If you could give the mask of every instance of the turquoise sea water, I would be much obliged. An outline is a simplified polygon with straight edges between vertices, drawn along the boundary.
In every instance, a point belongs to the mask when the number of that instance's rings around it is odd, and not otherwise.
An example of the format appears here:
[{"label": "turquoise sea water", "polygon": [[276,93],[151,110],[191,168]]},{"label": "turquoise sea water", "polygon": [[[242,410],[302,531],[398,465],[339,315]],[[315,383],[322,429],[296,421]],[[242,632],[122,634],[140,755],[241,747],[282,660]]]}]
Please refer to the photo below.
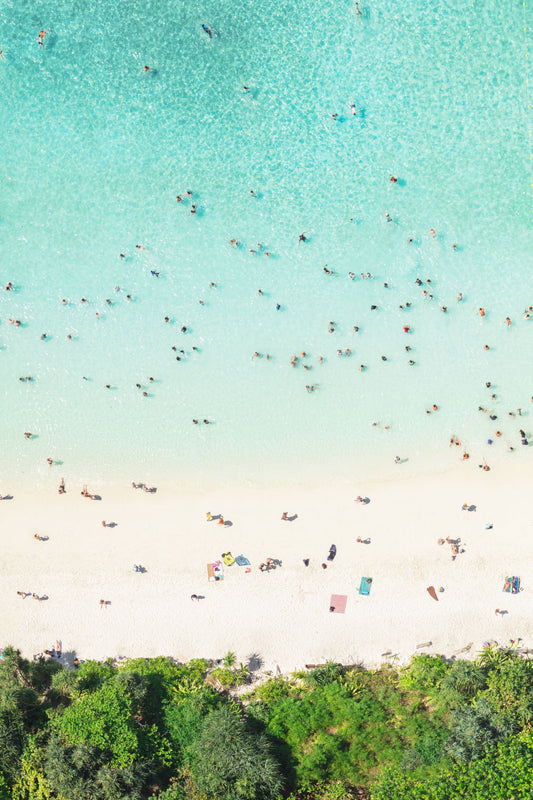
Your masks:
[{"label": "turquoise sea water", "polygon": [[[533,322],[522,319],[524,308],[533,303],[531,243],[532,195],[526,57],[532,13],[522,2],[361,2],[359,18],[352,2],[166,2],[17,2],[0,8],[1,195],[0,200],[1,280],[16,287],[0,294],[2,485],[14,475],[34,479],[48,473],[47,456],[63,462],[54,473],[90,480],[139,479],[165,474],[183,479],[345,478],[389,469],[397,453],[419,466],[447,461],[449,435],[457,434],[477,459],[487,452],[486,440],[498,427],[505,434],[493,447],[503,454],[507,441],[521,449],[517,430],[530,422],[507,417],[510,409],[531,410]],[[189,189],[199,212],[191,217],[191,200],[175,201]],[[497,422],[476,411],[479,405],[493,409]],[[291,356],[308,353],[292,368]],[[186,352],[179,363],[172,345]],[[435,401],[438,413],[423,413]],[[193,417],[213,423],[192,425]]]}]

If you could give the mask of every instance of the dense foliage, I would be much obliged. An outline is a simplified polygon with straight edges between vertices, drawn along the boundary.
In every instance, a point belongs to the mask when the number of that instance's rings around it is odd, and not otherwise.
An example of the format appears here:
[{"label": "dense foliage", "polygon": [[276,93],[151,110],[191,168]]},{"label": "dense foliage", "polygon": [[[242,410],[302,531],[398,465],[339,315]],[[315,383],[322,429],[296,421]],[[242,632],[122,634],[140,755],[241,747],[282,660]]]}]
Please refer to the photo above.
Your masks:
[{"label": "dense foliage", "polygon": [[252,682],[248,670],[229,652],[221,665],[195,660],[183,665],[166,658],[130,660],[119,664],[88,662],[71,671],[52,660],[26,661],[17,651],[7,647],[0,662],[0,800],[225,800],[450,800],[460,797],[487,800],[519,800],[533,797],[533,664],[511,649],[486,648],[474,662],[449,661],[437,656],[417,655],[402,669],[388,666],[372,671],[329,663],[309,671]]}]

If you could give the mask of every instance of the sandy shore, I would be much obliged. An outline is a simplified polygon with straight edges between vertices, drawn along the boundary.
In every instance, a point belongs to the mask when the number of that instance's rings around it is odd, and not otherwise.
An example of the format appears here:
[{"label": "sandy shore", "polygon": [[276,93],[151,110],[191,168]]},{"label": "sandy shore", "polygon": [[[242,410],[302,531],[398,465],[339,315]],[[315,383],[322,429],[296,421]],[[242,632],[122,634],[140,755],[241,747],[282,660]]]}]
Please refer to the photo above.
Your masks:
[{"label": "sandy shore", "polygon": [[[482,473],[474,463],[461,464],[441,474],[403,478],[400,466],[396,480],[355,485],[259,487],[237,486],[204,492],[166,484],[151,494],[125,486],[88,486],[103,498],[95,502],[80,496],[81,486],[67,483],[67,495],[57,495],[57,479],[30,492],[26,487],[9,487],[14,499],[0,502],[1,645],[14,644],[28,657],[62,640],[64,651],[82,658],[170,655],[181,660],[202,656],[217,659],[232,649],[243,662],[256,655],[267,669],[291,670],[330,659],[370,666],[384,661],[387,653],[405,662],[420,644],[423,652],[452,654],[471,644],[472,655],[490,638],[502,643],[521,637],[525,646],[533,646],[533,567],[530,499],[531,471],[522,460],[517,465]],[[228,550],[251,560],[251,572],[236,565],[224,568],[224,581],[208,583],[206,565]],[[520,576],[523,589],[517,596],[501,592],[507,574]],[[348,595],[345,614],[329,612],[331,594]],[[438,546],[438,538],[460,538],[460,554],[452,561],[450,545]],[[281,560],[282,566],[263,574],[257,565],[268,557]],[[362,575],[374,579],[369,597],[357,593]],[[227,525],[206,521],[206,511],[223,515]],[[425,590],[431,585],[444,589],[436,603]],[[21,599],[16,591],[34,592],[47,600]],[[334,562],[325,561],[332,543],[338,548]],[[297,516],[292,522],[280,520],[283,510]],[[357,494],[370,498],[366,505],[353,502]],[[476,511],[462,511],[462,503],[476,504]],[[134,573],[133,563],[146,567],[145,574]],[[116,527],[102,527],[102,520],[116,523]],[[35,541],[35,532],[49,540]],[[191,602],[191,593],[203,598]]]}]

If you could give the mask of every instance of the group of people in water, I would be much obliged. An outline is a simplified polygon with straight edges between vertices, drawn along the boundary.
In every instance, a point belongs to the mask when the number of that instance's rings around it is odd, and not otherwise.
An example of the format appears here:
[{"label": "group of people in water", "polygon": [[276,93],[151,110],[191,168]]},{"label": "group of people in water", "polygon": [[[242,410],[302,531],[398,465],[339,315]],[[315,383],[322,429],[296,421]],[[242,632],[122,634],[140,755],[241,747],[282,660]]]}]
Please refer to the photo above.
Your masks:
[{"label": "group of people in water", "polygon": [[[299,355],[293,354],[290,359],[290,366],[294,368],[301,367],[306,370],[314,369],[309,360],[309,353],[302,351]],[[351,347],[336,347],[335,352],[338,358],[350,358],[353,352]],[[190,189],[175,197],[178,204],[188,199],[192,204],[193,194]],[[171,347],[176,354],[176,361],[184,360],[188,354],[185,348]],[[432,278],[422,279],[418,277],[413,281],[417,287],[432,286]],[[297,237],[297,245],[308,244],[310,238],[306,230]],[[212,421],[208,417],[192,419],[193,425],[210,425]],[[337,333],[339,329],[337,322],[330,320],[327,325],[327,331],[331,334]],[[318,383],[307,383],[304,387],[308,393],[314,393],[322,385]],[[479,411],[487,414],[492,422],[498,418],[490,409],[480,405]],[[398,305],[401,312],[412,308],[414,300],[410,299]],[[373,281],[376,277],[370,272],[362,272],[359,279],[363,281]],[[488,310],[481,305],[476,312],[484,321],[488,319]],[[524,319],[530,319],[533,314],[533,306],[527,306],[522,315]],[[16,292],[18,288],[11,280],[5,284],[5,291]],[[403,332],[409,336],[413,335],[412,325],[406,323],[402,325]],[[352,334],[359,336],[361,332],[361,325],[357,323],[352,326]],[[422,297],[424,301],[435,299],[424,287]],[[8,322],[18,328],[24,324],[21,320],[10,318]],[[141,383],[135,383],[136,388],[147,398],[148,393]],[[513,324],[511,316],[507,315],[502,322],[510,329]],[[424,410],[427,415],[438,410],[438,406],[435,402],[431,407]],[[329,276],[338,274],[326,265],[322,270]],[[522,414],[521,408],[507,412],[509,417]],[[34,378],[30,375],[18,378],[22,382],[33,382]],[[188,333],[190,327],[183,323],[179,329],[182,334]],[[263,354],[255,350],[252,356],[252,360],[263,358]],[[136,244],[136,250],[149,252],[148,248],[141,244]],[[322,366],[325,362],[325,356],[317,355],[317,363]],[[521,444],[528,444],[528,437],[521,431]],[[380,311],[376,302],[370,305],[370,312]],[[163,317],[165,324],[172,324],[172,318],[168,314]],[[367,371],[368,365],[362,362],[358,368],[360,372]],[[404,351],[410,355],[413,347],[409,344],[404,346]],[[348,277],[352,282],[357,278],[355,272],[349,272]],[[458,303],[463,303],[463,293],[459,292],[456,299]],[[410,356],[406,363],[412,367],[417,363]],[[390,279],[383,284],[383,288],[389,290],[391,286]],[[229,242],[233,247],[240,246],[235,238]],[[380,356],[382,362],[387,362],[390,357],[384,354]],[[454,436],[450,442],[460,446],[460,441]],[[216,282],[209,282],[209,289],[217,289]],[[159,278],[160,272],[152,269],[150,274]],[[502,437],[502,432],[498,429],[494,435],[496,439]],[[24,437],[32,440],[33,434],[25,431]],[[70,305],[70,301],[63,297],[61,305]],[[109,307],[114,303],[109,297],[104,304]],[[434,238],[438,235],[432,228],[428,234]],[[441,305],[440,310],[445,313],[449,310],[446,305]],[[464,461],[470,457],[465,449],[462,456]],[[47,333],[42,333],[41,341],[50,338]],[[89,301],[84,296],[80,302],[85,306]],[[83,496],[92,497],[84,486]],[[191,350],[199,354],[199,349],[195,344]],[[60,494],[65,491],[63,482],[59,489]],[[496,394],[491,392],[491,400],[496,401]],[[120,286],[115,286],[115,293],[121,292]],[[272,359],[271,353],[264,357],[268,361]],[[150,376],[147,383],[154,383],[154,378]],[[104,388],[111,389],[113,384],[105,384]],[[490,350],[490,346],[486,343],[483,350]],[[120,259],[127,257],[125,253],[120,253]],[[54,462],[50,457],[48,463],[51,467]],[[260,297],[264,294],[262,290],[257,290]],[[275,309],[280,310],[281,306],[278,302]],[[493,440],[488,438],[488,444],[492,444]],[[454,250],[459,247],[454,243]],[[492,385],[487,381],[487,388]],[[72,340],[72,334],[67,337]],[[129,293],[126,298],[131,299]],[[515,449],[509,445],[510,450]],[[252,196],[257,196],[253,191]]]}]

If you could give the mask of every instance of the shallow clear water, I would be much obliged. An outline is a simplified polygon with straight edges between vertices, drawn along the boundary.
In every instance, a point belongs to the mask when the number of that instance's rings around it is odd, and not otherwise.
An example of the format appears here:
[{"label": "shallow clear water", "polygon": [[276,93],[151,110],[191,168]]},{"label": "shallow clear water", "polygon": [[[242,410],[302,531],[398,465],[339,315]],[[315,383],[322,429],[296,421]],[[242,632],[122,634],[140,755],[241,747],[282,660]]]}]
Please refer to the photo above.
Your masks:
[{"label": "shallow clear water", "polygon": [[[496,446],[501,453],[525,423],[508,417],[508,410],[531,406],[530,369],[533,323],[521,317],[533,298],[531,275],[531,172],[523,4],[487,2],[362,2],[359,19],[351,2],[165,2],[17,2],[0,9],[2,137],[1,278],[17,288],[0,294],[1,424],[4,477],[48,475],[47,456],[63,462],[60,474],[104,480],[166,474],[193,479],[344,477],[389,469],[396,452],[418,465],[449,460],[448,438],[456,433],[477,458],[497,425],[505,434]],[[199,213],[190,216],[191,200],[177,205],[175,195],[191,190]],[[431,278],[432,301],[422,298],[416,279]],[[477,408],[490,406],[499,417],[493,424]],[[289,359],[305,351],[308,355],[293,369]],[[491,401],[485,381],[492,381],[498,397]],[[202,31],[201,22],[213,27],[213,39]],[[172,346],[187,351],[179,363]],[[27,429],[37,435],[30,443],[22,437]],[[475,312],[481,305],[488,310],[484,321]],[[250,359],[255,350],[272,358]],[[197,416],[214,424],[192,425]],[[423,413],[435,401],[440,412]],[[353,354],[337,358],[338,347]]]}]

